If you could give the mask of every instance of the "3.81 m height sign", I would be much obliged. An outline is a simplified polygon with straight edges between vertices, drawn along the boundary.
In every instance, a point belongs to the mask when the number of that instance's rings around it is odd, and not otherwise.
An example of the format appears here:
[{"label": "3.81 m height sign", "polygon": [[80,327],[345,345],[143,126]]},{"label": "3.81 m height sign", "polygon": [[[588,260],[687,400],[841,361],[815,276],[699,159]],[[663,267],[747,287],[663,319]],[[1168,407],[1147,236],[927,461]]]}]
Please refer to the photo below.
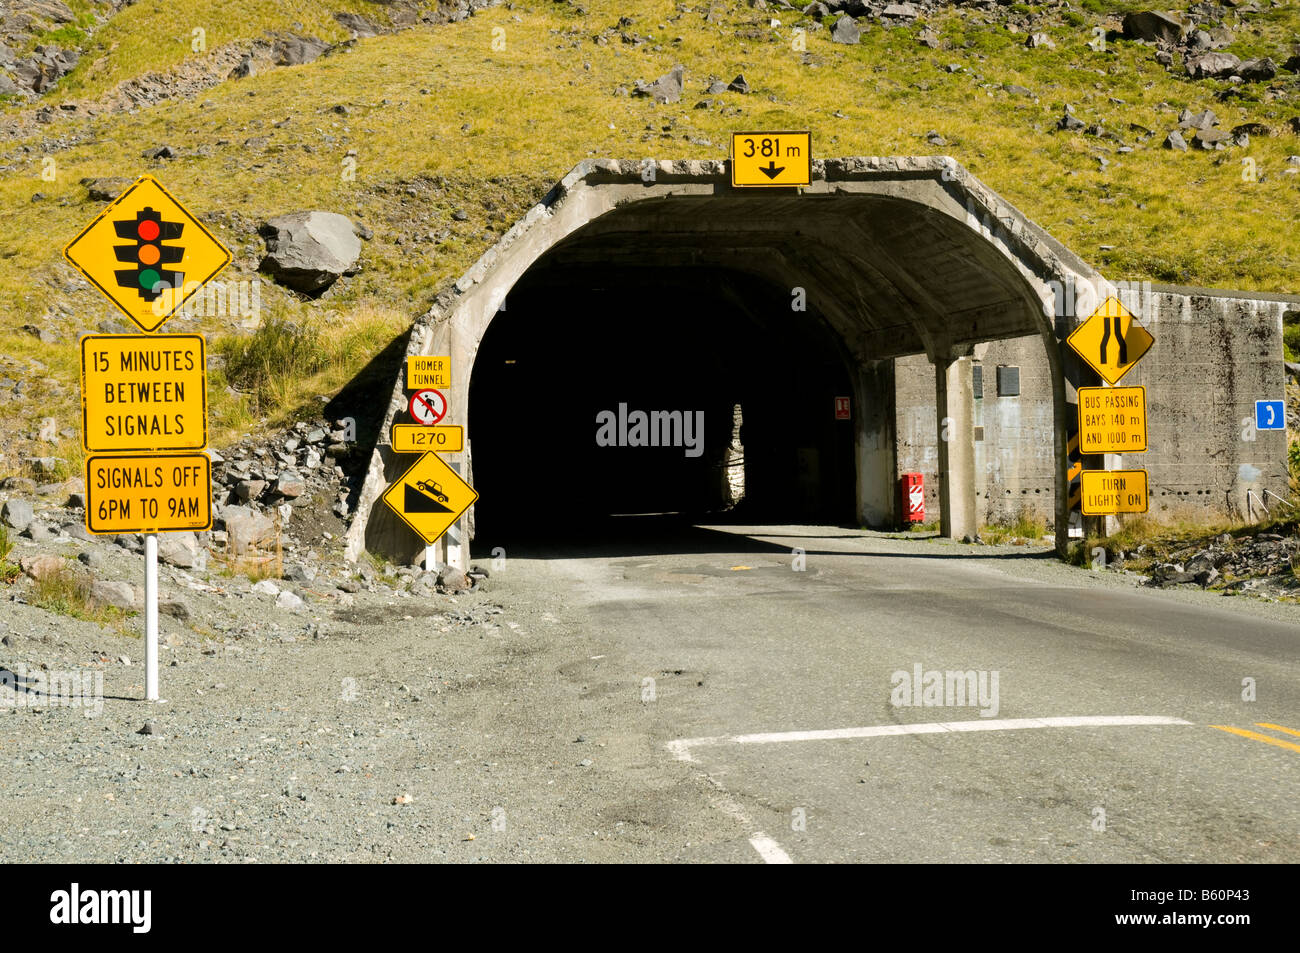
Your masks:
[{"label": "3.81 m height sign", "polygon": [[731,141],[731,161],[732,185],[738,187],[795,187],[811,185],[811,133],[806,131],[733,133]]}]

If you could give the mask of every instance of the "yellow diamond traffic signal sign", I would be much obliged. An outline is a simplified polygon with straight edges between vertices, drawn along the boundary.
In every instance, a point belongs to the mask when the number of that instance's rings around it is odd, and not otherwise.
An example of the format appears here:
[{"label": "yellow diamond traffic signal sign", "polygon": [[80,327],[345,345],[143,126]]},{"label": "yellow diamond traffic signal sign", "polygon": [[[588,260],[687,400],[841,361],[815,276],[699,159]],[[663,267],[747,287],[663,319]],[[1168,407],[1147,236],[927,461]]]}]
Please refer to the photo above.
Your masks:
[{"label": "yellow diamond traffic signal sign", "polygon": [[1116,384],[1145,354],[1154,342],[1153,337],[1119,301],[1112,295],[1068,336],[1067,343],[1109,384]]},{"label": "yellow diamond traffic signal sign", "polygon": [[450,528],[455,522],[478,498],[478,493],[462,479],[459,474],[433,452],[426,452],[393,484],[383,493],[382,500],[428,544],[432,544]]},{"label": "yellow diamond traffic signal sign", "polygon": [[184,302],[221,271],[231,260],[230,252],[151,176],[142,176],[63,249],[65,258],[145,332],[152,332],[162,325]]}]

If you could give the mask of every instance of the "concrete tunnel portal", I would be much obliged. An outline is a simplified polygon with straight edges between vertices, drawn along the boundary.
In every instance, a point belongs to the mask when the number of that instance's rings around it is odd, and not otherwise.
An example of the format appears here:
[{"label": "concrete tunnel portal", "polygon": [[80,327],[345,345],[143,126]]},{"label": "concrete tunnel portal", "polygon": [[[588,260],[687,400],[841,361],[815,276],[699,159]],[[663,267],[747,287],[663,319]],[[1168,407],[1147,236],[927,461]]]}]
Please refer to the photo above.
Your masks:
[{"label": "concrete tunnel portal", "polygon": [[[466,567],[470,540],[532,530],[555,537],[578,524],[615,514],[678,513],[702,519],[734,507],[745,522],[895,525],[898,519],[893,359],[923,352],[934,365],[940,482],[942,533],[959,538],[976,532],[970,354],[977,343],[1039,334],[1052,372],[1057,456],[1057,539],[1066,540],[1066,399],[1073,392],[1059,346],[1077,311],[1085,315],[1109,287],[1097,273],[950,160],[925,158],[818,160],[809,189],[733,189],[724,162],[583,162],[415,323],[407,354],[451,354],[454,380],[446,422],[466,426],[466,453],[448,458],[480,492],[480,502],[437,546],[437,561]],[[386,426],[371,461],[347,545],[353,558],[364,548],[410,563],[422,560],[426,547],[377,498],[410,462],[387,449]],[[406,420],[404,379],[396,381],[386,424]],[[836,397],[850,397],[850,419],[835,419]],[[654,417],[649,434],[636,432],[637,411]],[[1075,308],[1062,308],[1065,287]]]}]

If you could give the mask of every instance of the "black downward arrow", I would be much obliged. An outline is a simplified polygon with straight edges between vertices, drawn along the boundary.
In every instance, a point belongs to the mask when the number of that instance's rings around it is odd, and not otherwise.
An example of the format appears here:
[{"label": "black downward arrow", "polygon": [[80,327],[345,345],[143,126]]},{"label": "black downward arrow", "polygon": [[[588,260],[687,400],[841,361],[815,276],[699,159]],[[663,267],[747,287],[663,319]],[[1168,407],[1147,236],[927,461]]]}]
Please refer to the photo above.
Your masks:
[{"label": "black downward arrow", "polygon": [[770,161],[768,167],[759,167],[759,171],[760,171],[767,175],[769,179],[773,179],[782,172],[783,172],[785,167],[777,167],[773,161]]}]

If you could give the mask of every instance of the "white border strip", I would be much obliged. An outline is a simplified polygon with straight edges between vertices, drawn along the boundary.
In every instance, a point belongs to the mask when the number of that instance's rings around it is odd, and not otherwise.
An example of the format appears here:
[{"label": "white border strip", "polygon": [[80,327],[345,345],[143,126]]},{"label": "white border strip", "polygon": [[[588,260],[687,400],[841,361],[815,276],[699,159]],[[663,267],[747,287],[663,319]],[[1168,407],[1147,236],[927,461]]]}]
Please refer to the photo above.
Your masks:
[{"label": "white border strip", "polygon": [[1054,728],[1175,725],[1192,725],[1186,720],[1165,716],[1123,715],[1102,715],[1007,719],[984,719],[971,721],[881,725],[851,728],[764,733],[679,739],[667,743],[667,748],[678,761],[695,761],[690,749],[695,747],[731,744],[759,744],[847,739],[954,732],[970,732]]}]

